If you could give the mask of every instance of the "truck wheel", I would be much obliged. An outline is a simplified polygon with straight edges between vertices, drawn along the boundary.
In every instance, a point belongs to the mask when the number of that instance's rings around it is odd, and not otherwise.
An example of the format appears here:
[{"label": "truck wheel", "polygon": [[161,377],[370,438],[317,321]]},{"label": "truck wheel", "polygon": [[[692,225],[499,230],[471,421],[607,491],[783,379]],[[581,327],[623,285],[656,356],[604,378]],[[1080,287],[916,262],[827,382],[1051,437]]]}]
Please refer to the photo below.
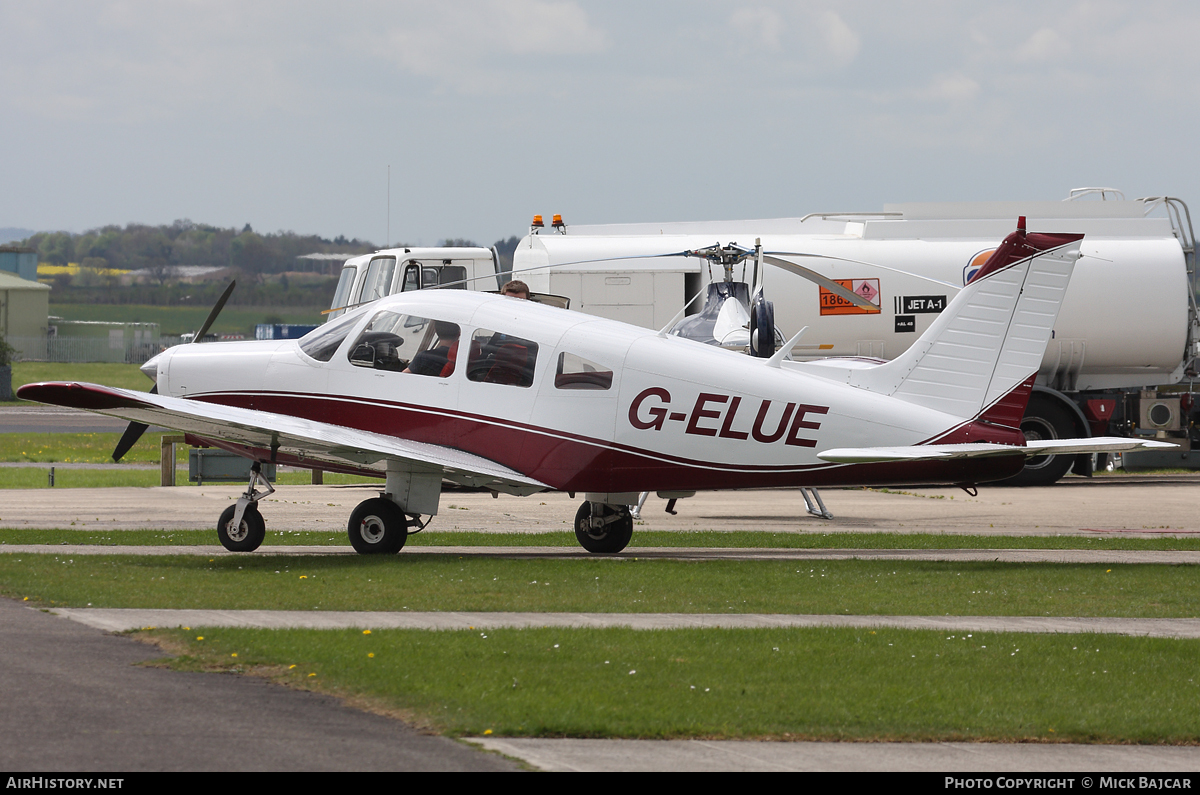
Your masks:
[{"label": "truck wheel", "polygon": [[[1079,436],[1073,419],[1066,409],[1052,400],[1035,394],[1030,400],[1020,426],[1027,440],[1037,440],[1075,438]],[[1070,469],[1075,459],[1074,455],[1052,455],[1027,458],[1023,471],[1002,483],[1017,486],[1042,486],[1054,484]]]}]

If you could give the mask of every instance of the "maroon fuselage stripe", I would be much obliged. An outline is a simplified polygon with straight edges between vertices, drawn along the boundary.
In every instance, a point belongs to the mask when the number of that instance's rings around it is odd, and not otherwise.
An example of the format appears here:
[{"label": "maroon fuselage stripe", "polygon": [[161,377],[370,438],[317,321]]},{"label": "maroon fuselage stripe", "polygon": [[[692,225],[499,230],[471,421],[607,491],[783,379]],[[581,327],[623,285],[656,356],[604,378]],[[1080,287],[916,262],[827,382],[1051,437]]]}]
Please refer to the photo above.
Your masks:
[{"label": "maroon fuselage stripe", "polygon": [[[496,462],[565,492],[636,492],[650,490],[695,490],[787,486],[845,486],[934,483],[971,484],[1006,478],[1021,471],[1025,456],[945,461],[898,462],[846,465],[823,464],[774,467],[715,463],[691,460],[509,422],[500,423],[464,413],[357,399],[287,393],[249,393],[223,392],[196,397],[207,402],[277,413],[461,450]],[[962,430],[973,441],[999,441],[996,428],[979,428],[972,432]],[[267,458],[271,453],[215,440],[205,440],[211,445]],[[279,452],[278,463],[305,465],[300,459]],[[354,470],[330,466],[333,471]]]}]

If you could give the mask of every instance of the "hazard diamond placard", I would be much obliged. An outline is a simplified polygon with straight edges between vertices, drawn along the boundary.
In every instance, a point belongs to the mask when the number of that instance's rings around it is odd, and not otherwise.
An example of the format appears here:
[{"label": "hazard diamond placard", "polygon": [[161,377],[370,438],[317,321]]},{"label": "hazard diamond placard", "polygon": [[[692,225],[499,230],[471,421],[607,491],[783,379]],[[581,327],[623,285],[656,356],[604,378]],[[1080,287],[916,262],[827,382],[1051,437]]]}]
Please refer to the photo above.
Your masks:
[{"label": "hazard diamond placard", "polygon": [[878,277],[868,279],[836,279],[835,282],[853,292],[862,299],[874,306],[869,309],[855,304],[823,287],[819,288],[820,315],[876,314],[880,312],[880,283]]}]

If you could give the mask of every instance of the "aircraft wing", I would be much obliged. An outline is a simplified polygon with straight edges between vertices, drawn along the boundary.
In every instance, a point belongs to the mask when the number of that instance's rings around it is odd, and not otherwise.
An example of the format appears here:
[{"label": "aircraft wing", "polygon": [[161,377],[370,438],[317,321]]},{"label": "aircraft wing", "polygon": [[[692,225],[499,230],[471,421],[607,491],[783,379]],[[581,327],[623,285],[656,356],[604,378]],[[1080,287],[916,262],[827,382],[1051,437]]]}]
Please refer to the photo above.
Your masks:
[{"label": "aircraft wing", "polygon": [[448,447],[412,441],[279,414],[84,383],[53,383],[26,384],[17,391],[20,398],[49,404],[78,408],[143,424],[160,426],[194,435],[262,449],[274,449],[315,463],[329,463],[384,470],[389,460],[410,471],[441,472],[444,478],[470,486],[480,486],[515,494],[529,494],[548,489],[548,485],[492,461]]},{"label": "aircraft wing", "polygon": [[1145,439],[1110,437],[1076,438],[1029,441],[1024,447],[991,443],[976,443],[832,449],[818,453],[818,458],[835,463],[865,463],[993,457],[1022,454],[1028,457],[1043,455],[1094,453],[1176,448],[1174,443]]}]

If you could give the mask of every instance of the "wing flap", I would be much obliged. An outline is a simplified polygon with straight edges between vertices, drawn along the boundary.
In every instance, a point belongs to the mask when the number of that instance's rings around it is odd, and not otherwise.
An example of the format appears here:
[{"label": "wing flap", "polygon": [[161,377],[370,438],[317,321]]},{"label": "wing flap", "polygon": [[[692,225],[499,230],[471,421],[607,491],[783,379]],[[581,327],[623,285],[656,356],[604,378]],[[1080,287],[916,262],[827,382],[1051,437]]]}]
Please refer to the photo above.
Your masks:
[{"label": "wing flap", "polygon": [[846,448],[829,450],[818,453],[818,458],[835,463],[867,463],[997,457],[1019,454],[1027,456],[1113,452],[1125,452],[1137,450],[1159,450],[1175,448],[1175,444],[1155,440],[1112,437],[1029,441],[1024,447],[990,443],[975,443],[897,447]]},{"label": "wing flap", "polygon": [[254,448],[280,450],[317,463],[347,464],[383,471],[389,461],[413,472],[441,472],[446,479],[472,486],[484,486],[508,493],[527,494],[546,489],[550,486],[488,459],[444,446],[429,444],[273,413],[83,383],[58,383],[29,384],[18,389],[19,398],[55,405],[71,407]]}]

